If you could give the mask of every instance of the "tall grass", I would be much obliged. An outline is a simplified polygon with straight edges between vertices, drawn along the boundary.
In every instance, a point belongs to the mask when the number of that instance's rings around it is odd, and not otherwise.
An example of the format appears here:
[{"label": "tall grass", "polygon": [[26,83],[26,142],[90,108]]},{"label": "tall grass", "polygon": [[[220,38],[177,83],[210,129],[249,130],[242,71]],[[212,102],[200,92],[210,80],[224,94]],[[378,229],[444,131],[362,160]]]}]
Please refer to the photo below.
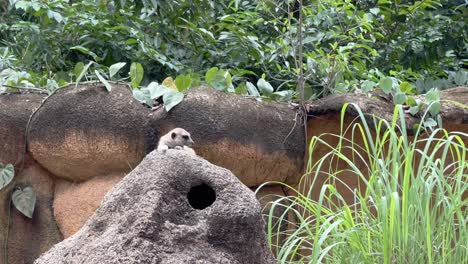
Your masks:
[{"label": "tall grass", "polygon": [[[366,121],[365,115],[356,107],[360,122],[354,122],[348,127],[344,127],[345,110],[350,105],[345,105],[341,113],[341,134],[313,137],[310,141],[307,173],[302,177],[301,182],[296,188],[284,185],[292,195],[279,198],[270,204],[268,219],[268,237],[279,263],[464,263],[468,263],[467,203],[463,195],[467,193],[468,181],[467,147],[463,144],[468,135],[460,132],[448,132],[440,128],[432,132],[418,130],[413,137],[408,135],[403,111],[396,107],[391,124],[383,120]],[[358,177],[362,185],[355,188],[344,183],[344,177]],[[330,149],[326,155],[314,158],[314,150],[319,146]],[[323,139],[327,136],[338,137],[338,145],[331,145]],[[326,183],[318,187],[318,177],[327,177]],[[287,230],[280,228],[286,222],[292,227]],[[351,201],[343,195],[345,191],[352,194]],[[283,210],[283,214],[273,214],[279,209]],[[312,190],[320,190],[315,195]]]}]

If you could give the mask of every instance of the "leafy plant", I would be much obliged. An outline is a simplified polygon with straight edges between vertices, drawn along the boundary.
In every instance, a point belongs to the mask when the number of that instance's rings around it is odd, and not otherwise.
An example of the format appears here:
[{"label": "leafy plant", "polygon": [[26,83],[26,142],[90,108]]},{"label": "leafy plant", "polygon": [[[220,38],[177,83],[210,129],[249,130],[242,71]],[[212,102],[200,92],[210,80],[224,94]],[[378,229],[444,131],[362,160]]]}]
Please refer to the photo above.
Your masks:
[{"label": "leafy plant", "polygon": [[167,87],[156,82],[151,82],[149,85],[140,89],[133,89],[133,96],[138,100],[143,103],[144,103],[150,107],[153,107],[155,104],[155,100],[162,98],[165,108],[168,113],[171,109],[182,101],[184,97],[183,93],[178,91],[175,89]]},{"label": "leafy plant", "polygon": [[18,188],[13,192],[12,197],[12,201],[15,208],[28,218],[32,218],[35,206],[36,200],[36,196],[32,188],[32,187],[29,186],[22,189]]},{"label": "leafy plant", "polygon": [[15,174],[14,167],[12,164],[8,164],[4,165],[5,164],[0,163],[0,190],[2,189],[9,184],[12,180]]},{"label": "leafy plant", "polygon": [[[325,134],[311,138],[307,171],[297,188],[281,183],[293,196],[281,197],[271,203],[268,219],[268,236],[280,263],[295,263],[299,262],[316,263],[407,263],[410,258],[410,263],[463,263],[466,259],[466,247],[468,240],[466,208],[468,204],[463,195],[468,191],[467,158],[468,149],[465,144],[468,134],[460,132],[448,132],[442,129],[436,129],[428,134],[423,133],[422,124],[413,138],[407,134],[403,109],[396,106],[392,122],[376,119],[374,124],[368,124],[363,113],[358,109],[359,121],[344,128],[344,120],[347,104],[341,112],[341,132],[337,135]],[[347,185],[345,179],[354,176],[360,183],[356,186]],[[316,148],[329,150],[318,158],[313,155]],[[284,231],[280,227],[286,223],[294,228]],[[283,212],[277,219],[273,212],[280,208]],[[282,236],[286,235],[285,241],[275,240]],[[291,221],[287,217],[292,214],[296,220]],[[337,140],[330,142],[330,136]],[[326,179],[323,184],[318,179]],[[375,127],[375,134],[370,130]]]},{"label": "leafy plant", "polygon": [[[203,75],[207,84],[217,89],[256,94],[251,84],[255,84],[263,95],[279,93],[268,97],[279,98],[296,98],[303,93],[305,101],[331,93],[371,89],[371,82],[379,83],[380,77],[377,73],[411,84],[415,92],[424,93],[433,88],[443,89],[467,83],[466,55],[465,5],[463,1],[433,0],[396,2],[388,1],[306,1],[299,8],[298,1],[203,1],[199,0],[155,1],[100,1],[90,0],[69,2],[64,0],[46,1],[12,1],[4,7],[9,10],[0,20],[0,72],[4,71],[2,83],[9,86],[34,87],[47,87],[48,92],[74,80],[77,76],[75,68],[78,62],[94,61],[99,67],[86,75],[101,80],[113,80],[112,72],[106,73],[110,66],[120,62],[130,66],[132,87],[144,86],[153,81],[160,82],[169,76],[177,76],[178,87],[196,86],[187,79]],[[398,92],[394,98],[400,103],[405,97]],[[298,94],[298,79],[305,91]],[[268,81],[273,89],[262,84],[262,78]],[[2,87],[3,91],[15,89]],[[142,80],[142,68],[146,72]],[[261,76],[265,72],[267,78]]]}]

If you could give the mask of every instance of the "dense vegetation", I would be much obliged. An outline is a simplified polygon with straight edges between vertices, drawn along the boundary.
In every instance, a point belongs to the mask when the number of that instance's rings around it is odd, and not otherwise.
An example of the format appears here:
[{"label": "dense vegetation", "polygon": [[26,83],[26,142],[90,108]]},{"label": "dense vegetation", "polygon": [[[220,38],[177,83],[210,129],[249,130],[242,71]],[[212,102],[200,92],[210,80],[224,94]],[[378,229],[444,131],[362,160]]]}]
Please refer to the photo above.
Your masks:
[{"label": "dense vegetation", "polygon": [[[136,89],[144,69],[144,78],[142,84],[146,85],[153,81],[160,83],[168,77],[179,77],[179,90],[204,82],[218,89],[254,95],[262,95],[288,100],[297,95],[294,91],[299,87],[305,86],[305,100],[337,91],[350,92],[358,89],[368,91],[376,88],[383,79],[391,77],[392,93],[423,93],[432,88],[440,89],[468,83],[468,50],[466,25],[467,9],[465,0],[424,0],[420,1],[358,0],[285,1],[271,0],[245,1],[234,0],[230,1],[180,0],[174,1],[88,0],[82,1],[46,0],[20,1],[11,0],[0,5],[4,12],[0,18],[0,85],[45,87],[50,91],[67,83],[77,81],[84,67],[90,61],[94,62],[84,76],[88,79],[118,79],[128,77],[131,63],[135,63],[133,81]],[[124,69],[111,78],[108,68],[118,62],[126,62]],[[212,68],[211,78],[204,74]]]},{"label": "dense vegetation", "polygon": [[[467,201],[464,195],[468,191],[467,158],[468,148],[464,144],[468,134],[459,132],[449,133],[439,128],[429,135],[417,133],[414,138],[408,135],[402,109],[397,107],[391,123],[379,119],[375,124],[368,123],[363,113],[358,110],[361,123],[356,123],[349,127],[343,125],[345,110],[343,107],[341,133],[337,135],[328,134],[311,138],[310,153],[316,148],[327,148],[329,152],[319,157],[310,155],[308,169],[298,188],[283,184],[292,196],[279,198],[272,204],[268,224],[270,242],[279,247],[274,247],[280,263],[426,263],[466,263],[468,259]],[[346,177],[356,177],[361,183],[358,187],[344,184]],[[316,187],[318,174],[327,179],[326,183]],[[280,217],[275,217],[274,211],[279,208],[285,211]],[[330,145],[330,137],[338,138],[336,145]],[[352,192],[352,196],[345,199],[344,191]],[[288,223],[288,230],[283,230],[284,223]],[[374,137],[371,129],[376,126]],[[312,194],[311,190],[320,190]],[[337,188],[341,184],[345,187]]]}]

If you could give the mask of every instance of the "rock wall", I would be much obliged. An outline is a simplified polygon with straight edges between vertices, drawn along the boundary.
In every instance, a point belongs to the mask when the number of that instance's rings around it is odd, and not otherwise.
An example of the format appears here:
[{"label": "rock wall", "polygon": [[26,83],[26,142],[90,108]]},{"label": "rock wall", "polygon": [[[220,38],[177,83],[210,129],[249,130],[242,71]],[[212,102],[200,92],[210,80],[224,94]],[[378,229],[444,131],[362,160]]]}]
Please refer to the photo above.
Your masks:
[{"label": "rock wall", "polygon": [[[135,100],[126,86],[114,84],[110,93],[101,85],[70,86],[61,90],[45,101],[43,94],[12,94],[0,95],[0,163],[14,163],[17,174],[12,183],[0,192],[0,215],[9,215],[9,195],[15,185],[22,186],[31,185],[38,196],[36,209],[32,220],[24,218],[13,209],[10,234],[20,234],[8,237],[9,264],[31,263],[33,259],[59,241],[72,235],[86,222],[100,204],[104,195],[141,161],[155,147],[159,137],[174,127],[183,127],[192,133],[197,154],[215,164],[231,170],[244,184],[253,189],[265,182],[274,181],[296,186],[303,173],[309,157],[305,142],[312,137],[325,133],[339,133],[341,107],[348,102],[356,103],[369,116],[374,115],[390,120],[393,113],[393,103],[381,98],[357,94],[335,95],[310,104],[306,137],[305,129],[297,124],[297,110],[292,109],[290,105],[277,103],[261,103],[251,98],[225,93],[202,87],[188,90],[184,101],[167,114],[162,108],[152,112]],[[442,101],[442,117],[446,130],[468,132],[468,109],[459,105],[468,103],[468,87],[461,87],[441,92]],[[275,187],[262,189],[259,198],[268,194],[289,195],[286,189]],[[352,187],[360,186],[359,178],[343,175],[343,181]],[[346,124],[351,124],[357,115],[351,106],[346,113]],[[7,219],[3,216],[0,220],[0,234],[6,234]],[[323,156],[327,149],[318,147],[312,154],[316,157]],[[313,188],[318,188],[327,181],[324,174]],[[419,120],[408,115],[407,120],[410,126]],[[324,137],[332,145],[337,143],[333,137]],[[26,127],[34,109],[38,109],[32,117],[27,133]],[[344,185],[337,183],[338,189],[345,190]],[[316,194],[318,189],[313,189],[311,193]],[[266,204],[269,199],[260,199]]]}]

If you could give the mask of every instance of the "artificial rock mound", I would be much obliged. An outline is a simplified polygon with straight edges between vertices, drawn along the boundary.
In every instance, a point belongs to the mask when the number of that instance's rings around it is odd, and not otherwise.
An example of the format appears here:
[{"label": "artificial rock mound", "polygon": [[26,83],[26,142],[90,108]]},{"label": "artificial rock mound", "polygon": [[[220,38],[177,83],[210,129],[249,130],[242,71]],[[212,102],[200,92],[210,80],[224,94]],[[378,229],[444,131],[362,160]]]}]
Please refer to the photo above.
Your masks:
[{"label": "artificial rock mound", "polygon": [[264,225],[260,213],[260,206],[253,193],[236,178],[230,171],[214,165],[203,159],[179,150],[169,150],[164,153],[153,151],[129,174],[107,194],[97,211],[76,234],[56,245],[37,260],[35,264],[74,263],[97,263],[101,264],[114,263],[275,263],[274,257],[267,246]]}]

